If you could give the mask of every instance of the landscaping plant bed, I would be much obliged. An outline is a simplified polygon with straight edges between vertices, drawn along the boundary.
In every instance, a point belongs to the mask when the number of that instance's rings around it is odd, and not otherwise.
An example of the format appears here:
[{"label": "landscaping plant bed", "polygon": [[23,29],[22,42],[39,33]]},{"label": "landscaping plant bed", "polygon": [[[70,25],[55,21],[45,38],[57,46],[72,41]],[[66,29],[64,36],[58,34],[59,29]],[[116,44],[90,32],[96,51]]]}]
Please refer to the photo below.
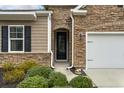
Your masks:
[{"label": "landscaping plant bed", "polygon": [[16,85],[18,84],[2,84],[1,83],[0,88],[16,88]]},{"label": "landscaping plant bed", "polygon": [[[80,68],[76,68],[74,67],[70,69],[71,72],[76,75],[80,75],[87,76],[87,74],[83,71],[84,70]],[[94,82],[92,80],[93,84],[93,88],[98,88]]]},{"label": "landscaping plant bed", "polygon": [[5,80],[4,82],[2,75],[3,77],[3,71],[1,67],[0,69],[0,88],[16,88],[16,85],[18,84],[5,84]]},{"label": "landscaping plant bed", "polygon": [[79,75],[75,77],[70,81],[68,81],[66,75],[60,72],[55,72],[52,68],[48,67],[45,67],[37,65],[35,62],[30,60],[22,63],[18,65],[13,64],[9,62],[5,64],[3,64],[3,69],[0,69],[0,88],[94,88],[94,85],[92,81],[86,74],[83,70],[79,69],[76,69],[74,68],[70,70],[77,74]]},{"label": "landscaping plant bed", "polygon": [[3,82],[2,73],[2,69],[0,67],[0,87],[1,87]]}]

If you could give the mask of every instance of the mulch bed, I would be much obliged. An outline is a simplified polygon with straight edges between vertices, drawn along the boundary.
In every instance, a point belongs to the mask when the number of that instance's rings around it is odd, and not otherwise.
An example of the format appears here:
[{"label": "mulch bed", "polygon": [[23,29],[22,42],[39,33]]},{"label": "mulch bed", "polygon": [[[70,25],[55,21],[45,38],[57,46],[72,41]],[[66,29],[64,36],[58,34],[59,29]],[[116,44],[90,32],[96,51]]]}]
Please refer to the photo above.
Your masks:
[{"label": "mulch bed", "polygon": [[3,82],[2,75],[2,69],[0,69],[0,86],[1,86]]},{"label": "mulch bed", "polygon": [[18,84],[5,84],[5,83],[2,77],[2,72],[3,72],[1,68],[0,71],[0,88],[16,88],[16,85]]},{"label": "mulch bed", "polygon": [[69,70],[74,74],[78,75],[82,75],[86,76],[86,73],[82,70],[84,69],[77,69],[74,67]]}]

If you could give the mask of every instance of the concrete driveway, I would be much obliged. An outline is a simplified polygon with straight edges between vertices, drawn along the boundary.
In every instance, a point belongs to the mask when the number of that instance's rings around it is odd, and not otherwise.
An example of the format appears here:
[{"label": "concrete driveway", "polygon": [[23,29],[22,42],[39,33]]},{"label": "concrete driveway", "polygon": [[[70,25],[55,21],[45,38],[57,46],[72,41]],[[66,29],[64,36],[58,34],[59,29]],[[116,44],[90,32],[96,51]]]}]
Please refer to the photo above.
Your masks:
[{"label": "concrete driveway", "polygon": [[124,69],[87,69],[89,70],[85,70],[85,72],[93,81],[96,85],[97,86],[99,87],[97,88],[101,87],[106,88],[110,87],[108,88],[112,87],[116,88],[114,87],[124,87]]}]

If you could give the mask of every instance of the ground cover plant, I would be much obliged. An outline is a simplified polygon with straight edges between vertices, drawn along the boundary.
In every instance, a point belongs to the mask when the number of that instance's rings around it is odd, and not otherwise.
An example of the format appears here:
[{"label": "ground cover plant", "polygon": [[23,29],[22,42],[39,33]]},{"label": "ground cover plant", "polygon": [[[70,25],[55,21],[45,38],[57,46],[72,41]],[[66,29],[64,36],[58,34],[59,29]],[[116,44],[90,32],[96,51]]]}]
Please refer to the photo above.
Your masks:
[{"label": "ground cover plant", "polygon": [[88,77],[85,75],[80,75],[76,77],[75,77],[70,81],[68,81],[66,75],[63,75],[65,74],[59,72],[55,72],[54,70],[49,67],[40,66],[36,61],[28,60],[18,64],[14,64],[10,62],[5,63],[3,64],[3,68],[4,69],[0,70],[0,78],[1,82],[0,83],[0,87],[6,87],[11,88],[9,87],[18,88],[92,88],[93,86],[92,80]]}]

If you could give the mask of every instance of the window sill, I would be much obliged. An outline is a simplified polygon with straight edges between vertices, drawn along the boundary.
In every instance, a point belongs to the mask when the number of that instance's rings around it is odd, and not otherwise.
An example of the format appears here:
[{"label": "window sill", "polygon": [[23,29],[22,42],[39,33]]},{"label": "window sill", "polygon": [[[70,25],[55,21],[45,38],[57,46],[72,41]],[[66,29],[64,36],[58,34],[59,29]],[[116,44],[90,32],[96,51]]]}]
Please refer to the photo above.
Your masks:
[{"label": "window sill", "polygon": [[23,51],[10,51],[7,53],[26,53]]}]

